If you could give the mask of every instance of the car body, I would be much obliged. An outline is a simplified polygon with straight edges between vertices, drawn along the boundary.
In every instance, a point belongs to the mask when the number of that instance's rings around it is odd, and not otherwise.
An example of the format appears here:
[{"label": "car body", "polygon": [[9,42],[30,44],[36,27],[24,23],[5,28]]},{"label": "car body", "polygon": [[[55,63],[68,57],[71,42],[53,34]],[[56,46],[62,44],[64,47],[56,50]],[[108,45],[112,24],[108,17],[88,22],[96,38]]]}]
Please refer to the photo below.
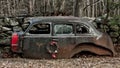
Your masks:
[{"label": "car body", "polygon": [[99,31],[94,27],[93,22],[90,21],[83,18],[74,17],[68,16],[52,16],[50,17],[36,17],[28,18],[27,22],[29,22],[30,23],[26,30],[23,32],[14,32],[12,36],[11,46],[11,50],[16,53],[22,53],[24,57],[31,58],[43,58],[47,59],[54,58],[72,58],[74,55],[79,53],[83,51],[88,51],[94,53],[98,55],[108,55],[112,56],[115,55],[114,47],[110,37],[106,34]]}]

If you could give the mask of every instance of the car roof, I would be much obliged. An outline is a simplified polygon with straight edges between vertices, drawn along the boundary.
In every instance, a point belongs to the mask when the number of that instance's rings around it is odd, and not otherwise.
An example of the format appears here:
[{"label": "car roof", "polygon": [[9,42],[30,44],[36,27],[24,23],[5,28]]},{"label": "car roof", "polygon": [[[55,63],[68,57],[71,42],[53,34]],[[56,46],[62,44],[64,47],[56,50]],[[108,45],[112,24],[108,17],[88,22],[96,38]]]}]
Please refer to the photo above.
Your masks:
[{"label": "car roof", "polygon": [[[79,22],[79,23],[84,23],[92,27],[95,29],[94,25],[92,24],[93,23],[94,18],[92,19],[91,18],[87,18],[87,17],[73,17],[73,16],[46,16],[46,17],[28,17],[28,18],[26,18],[26,22],[30,22],[30,23],[32,25],[32,24],[36,24],[42,22],[44,23],[44,22],[55,22],[55,23],[63,22],[64,23],[64,22],[67,22],[67,23],[69,22],[69,23],[73,23],[74,22],[74,23],[78,23]],[[98,34],[102,34],[101,33],[95,30],[97,34],[98,33]],[[26,30],[25,33],[28,31]],[[63,22],[64,21],[64,22]],[[29,28],[28,28],[29,29]]]},{"label": "car roof", "polygon": [[38,23],[41,22],[45,22],[43,21],[48,22],[55,22],[55,23],[63,21],[61,22],[69,22],[69,24],[71,20],[72,22],[74,21],[87,22],[88,22],[92,19],[84,18],[77,17],[69,16],[48,16],[46,17],[28,17],[26,20],[26,21],[31,23],[32,24]]}]

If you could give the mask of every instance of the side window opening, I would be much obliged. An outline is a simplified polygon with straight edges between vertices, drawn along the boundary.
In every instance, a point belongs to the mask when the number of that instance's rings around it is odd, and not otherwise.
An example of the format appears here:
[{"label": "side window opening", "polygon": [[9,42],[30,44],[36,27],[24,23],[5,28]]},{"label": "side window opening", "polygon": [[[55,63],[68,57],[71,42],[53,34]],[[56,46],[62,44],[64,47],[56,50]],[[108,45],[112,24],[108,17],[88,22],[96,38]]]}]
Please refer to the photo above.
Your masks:
[{"label": "side window opening", "polygon": [[48,23],[41,23],[33,25],[31,29],[29,31],[30,34],[50,34],[50,24]]},{"label": "side window opening", "polygon": [[71,24],[55,24],[54,27],[54,32],[55,36],[57,34],[73,34],[73,25]]},{"label": "side window opening", "polygon": [[83,24],[77,24],[76,27],[76,33],[79,34],[89,34],[90,33],[90,29],[89,31],[90,28],[87,26]]}]

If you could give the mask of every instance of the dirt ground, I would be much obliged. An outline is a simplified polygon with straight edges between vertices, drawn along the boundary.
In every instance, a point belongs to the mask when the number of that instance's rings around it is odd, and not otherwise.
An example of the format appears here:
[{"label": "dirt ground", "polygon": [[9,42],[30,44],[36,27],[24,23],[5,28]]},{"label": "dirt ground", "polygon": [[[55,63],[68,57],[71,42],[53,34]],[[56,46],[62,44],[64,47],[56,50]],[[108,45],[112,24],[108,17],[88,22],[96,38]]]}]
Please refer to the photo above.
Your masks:
[{"label": "dirt ground", "polygon": [[105,56],[100,56],[102,57],[98,56],[86,57],[87,56],[77,58],[67,59],[52,59],[48,60],[44,59],[28,59],[14,58],[4,59],[0,59],[0,68],[120,68],[120,46],[115,47],[116,49],[117,55],[113,57]]},{"label": "dirt ground", "polygon": [[0,68],[120,68],[120,58],[118,57],[93,57],[89,58],[85,58],[69,59],[62,59],[52,60],[54,59],[50,60],[46,60],[44,59],[40,60],[26,59],[15,58],[13,59],[0,59]]}]

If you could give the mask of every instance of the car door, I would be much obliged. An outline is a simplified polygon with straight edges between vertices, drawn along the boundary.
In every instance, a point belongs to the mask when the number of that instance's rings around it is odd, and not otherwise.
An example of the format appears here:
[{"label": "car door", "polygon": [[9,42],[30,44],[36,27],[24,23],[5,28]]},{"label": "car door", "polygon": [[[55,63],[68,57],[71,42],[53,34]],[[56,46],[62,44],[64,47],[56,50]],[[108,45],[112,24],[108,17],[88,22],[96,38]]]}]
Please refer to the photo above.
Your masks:
[{"label": "car door", "polygon": [[85,43],[92,43],[93,42],[93,38],[95,38],[93,31],[94,33],[93,29],[94,30],[89,24],[83,23],[77,23],[76,26],[76,38],[77,36],[76,40],[76,44]]},{"label": "car door", "polygon": [[52,28],[51,27],[52,23],[50,22],[39,22],[41,23],[34,24],[31,26],[29,28],[24,37],[23,42],[23,52],[25,57],[40,58],[50,58],[48,53],[46,49],[46,47],[49,43],[49,40],[50,42],[52,35],[51,37]]},{"label": "car door", "polygon": [[70,55],[71,51],[73,47],[76,43],[75,31],[74,33],[75,29],[74,31],[74,24],[69,22],[65,22],[67,23],[60,23],[54,24],[53,33],[53,39],[56,39],[57,40],[58,52],[57,57],[60,58],[68,58]]}]

